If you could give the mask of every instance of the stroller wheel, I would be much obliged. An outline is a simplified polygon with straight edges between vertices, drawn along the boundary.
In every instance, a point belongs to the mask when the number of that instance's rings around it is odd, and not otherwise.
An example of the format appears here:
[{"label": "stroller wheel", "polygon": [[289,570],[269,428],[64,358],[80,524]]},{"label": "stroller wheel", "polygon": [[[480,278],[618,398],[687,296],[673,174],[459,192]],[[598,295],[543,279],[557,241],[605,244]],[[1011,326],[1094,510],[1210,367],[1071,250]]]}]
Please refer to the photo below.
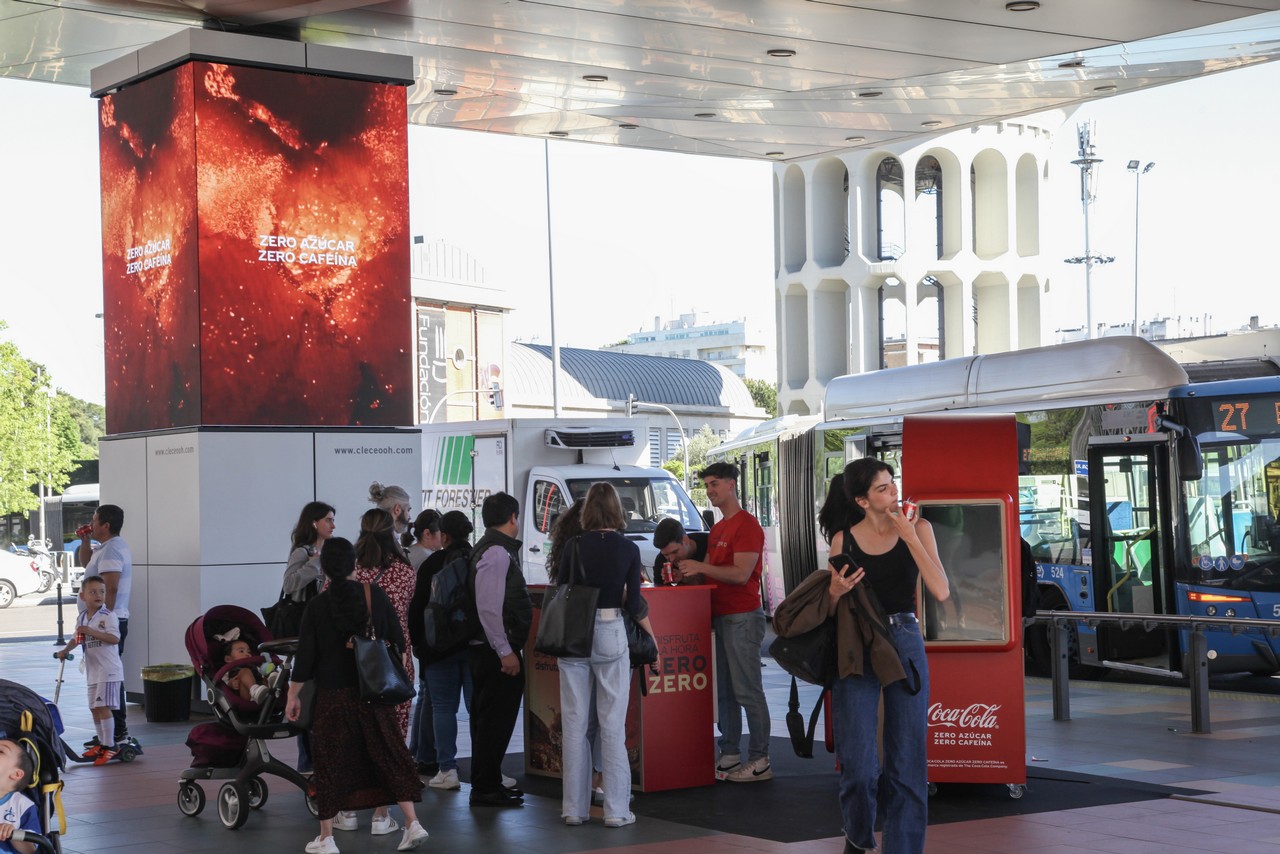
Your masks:
[{"label": "stroller wheel", "polygon": [[269,790],[265,780],[261,777],[253,777],[247,781],[246,787],[248,802],[251,809],[256,810],[261,809],[267,802],[269,794]]},{"label": "stroller wheel", "polygon": [[235,830],[243,826],[247,821],[249,814],[249,798],[245,787],[234,782],[229,782],[220,787],[217,805],[219,817],[226,828]]},{"label": "stroller wheel", "polygon": [[177,800],[180,811],[185,815],[191,817],[199,816],[206,804],[206,798],[202,787],[192,782],[185,782],[180,785]]},{"label": "stroller wheel", "polygon": [[319,814],[318,803],[313,793],[308,792],[305,798],[307,809],[314,818],[318,818]]}]

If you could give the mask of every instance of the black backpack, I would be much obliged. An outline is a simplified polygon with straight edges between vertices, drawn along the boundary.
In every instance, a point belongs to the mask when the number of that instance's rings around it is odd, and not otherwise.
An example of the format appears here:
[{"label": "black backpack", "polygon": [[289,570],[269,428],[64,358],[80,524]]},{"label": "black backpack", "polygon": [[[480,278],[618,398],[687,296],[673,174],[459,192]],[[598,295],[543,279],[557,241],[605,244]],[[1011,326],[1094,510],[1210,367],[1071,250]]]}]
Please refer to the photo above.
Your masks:
[{"label": "black backpack", "polygon": [[435,655],[442,657],[454,651],[479,635],[480,626],[470,579],[472,564],[472,554],[463,553],[448,562],[431,577],[429,601],[424,610],[424,642]]}]

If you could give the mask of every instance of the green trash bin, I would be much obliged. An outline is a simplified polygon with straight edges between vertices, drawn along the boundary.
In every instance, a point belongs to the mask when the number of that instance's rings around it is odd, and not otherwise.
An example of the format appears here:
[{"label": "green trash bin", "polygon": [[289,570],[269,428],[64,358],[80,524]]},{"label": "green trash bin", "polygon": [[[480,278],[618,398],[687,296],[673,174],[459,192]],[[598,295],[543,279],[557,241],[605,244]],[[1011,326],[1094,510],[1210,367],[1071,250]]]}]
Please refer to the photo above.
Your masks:
[{"label": "green trash bin", "polygon": [[189,665],[173,664],[161,664],[142,667],[144,694],[144,709],[147,722],[170,722],[187,721],[190,715],[191,705],[192,683],[195,673],[194,668]]}]

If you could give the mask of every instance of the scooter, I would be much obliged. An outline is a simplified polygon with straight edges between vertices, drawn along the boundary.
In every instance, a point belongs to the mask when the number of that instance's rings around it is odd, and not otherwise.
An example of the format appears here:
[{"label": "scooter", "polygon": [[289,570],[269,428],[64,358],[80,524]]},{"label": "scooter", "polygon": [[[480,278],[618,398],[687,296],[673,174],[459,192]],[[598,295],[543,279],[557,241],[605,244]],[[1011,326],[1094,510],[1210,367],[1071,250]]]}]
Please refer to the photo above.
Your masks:
[{"label": "scooter", "polygon": [[[142,746],[134,737],[130,736],[125,743],[120,744],[115,754],[109,761],[131,762],[143,753]],[[60,738],[67,760],[77,763],[96,764],[96,756],[78,753]],[[53,704],[56,708],[59,701],[61,688],[64,681],[65,664],[69,660],[74,660],[74,654],[69,653],[60,659],[60,666],[55,685]],[[59,655],[55,653],[53,658],[58,659]],[[86,743],[86,747],[90,747],[91,743]]]}]

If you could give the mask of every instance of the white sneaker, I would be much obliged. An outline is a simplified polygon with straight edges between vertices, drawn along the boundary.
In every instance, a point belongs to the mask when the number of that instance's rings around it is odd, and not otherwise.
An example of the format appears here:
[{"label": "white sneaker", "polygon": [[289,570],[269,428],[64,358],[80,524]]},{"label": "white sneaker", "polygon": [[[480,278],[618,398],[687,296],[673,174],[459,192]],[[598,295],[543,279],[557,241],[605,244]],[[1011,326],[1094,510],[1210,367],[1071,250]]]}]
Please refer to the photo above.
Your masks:
[{"label": "white sneaker", "polygon": [[333,819],[333,828],[337,830],[350,831],[355,831],[358,826],[356,813],[352,811],[339,811]]},{"label": "white sneaker", "polygon": [[517,787],[517,780],[503,774],[501,777],[501,785],[505,788]]},{"label": "white sneaker", "polygon": [[765,781],[772,778],[771,766],[768,757],[761,757],[741,766],[727,775],[726,779],[731,782],[752,782]]},{"label": "white sneaker", "polygon": [[255,703],[261,705],[265,703],[266,699],[271,693],[271,689],[266,685],[253,685],[250,690],[251,700]]},{"label": "white sneaker", "polygon": [[429,835],[427,831],[418,821],[414,821],[409,827],[405,828],[403,837],[397,848],[398,851],[406,851],[416,849]]},{"label": "white sneaker", "polygon": [[626,816],[606,818],[604,821],[605,827],[616,828],[627,826],[636,823],[636,817],[633,813],[629,813]]},{"label": "white sneaker", "polygon": [[450,769],[440,771],[428,781],[428,786],[434,788],[446,790],[455,790],[460,789],[460,783],[456,769]]},{"label": "white sneaker", "polygon": [[589,821],[589,817],[571,816],[566,815],[561,817],[563,822],[566,826],[581,826]]},{"label": "white sneaker", "polygon": [[305,845],[305,851],[309,854],[341,854],[333,836],[319,837]]},{"label": "white sneaker", "polygon": [[738,770],[741,766],[740,755],[721,755],[716,764],[714,775],[716,780],[726,780],[731,773]]},{"label": "white sneaker", "polygon": [[388,814],[380,817],[376,815],[373,818],[371,825],[371,835],[377,836],[390,834],[401,828],[393,817]]}]

